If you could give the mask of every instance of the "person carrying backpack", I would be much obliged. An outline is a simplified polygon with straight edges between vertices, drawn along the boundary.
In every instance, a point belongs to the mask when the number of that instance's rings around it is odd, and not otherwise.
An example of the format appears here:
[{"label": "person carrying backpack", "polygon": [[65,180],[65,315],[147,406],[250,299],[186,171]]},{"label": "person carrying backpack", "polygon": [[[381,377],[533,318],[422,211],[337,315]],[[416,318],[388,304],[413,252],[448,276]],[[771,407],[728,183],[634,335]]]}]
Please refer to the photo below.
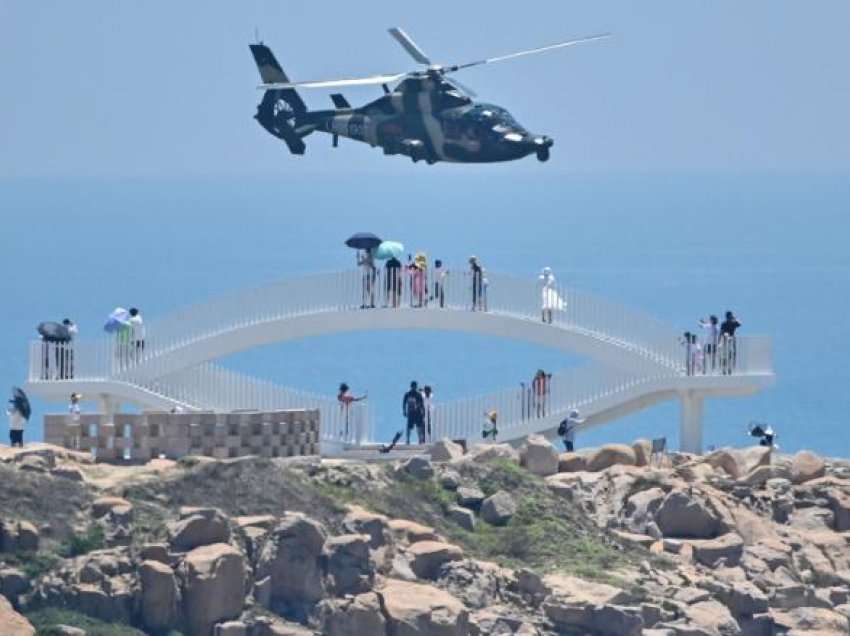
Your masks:
[{"label": "person carrying backpack", "polygon": [[410,382],[410,390],[404,394],[403,399],[402,408],[403,416],[407,419],[406,434],[406,442],[408,446],[410,442],[411,429],[416,428],[420,445],[425,443],[425,408],[424,399],[418,389],[418,385],[416,381]]},{"label": "person carrying backpack", "polygon": [[498,414],[496,410],[485,412],[485,419],[482,430],[482,437],[486,440],[489,436],[495,443],[498,433],[497,422],[498,418]]},{"label": "person carrying backpack", "polygon": [[562,438],[566,452],[574,452],[575,431],[577,427],[586,421],[581,418],[578,410],[573,409],[564,420],[560,423],[557,431],[558,435]]}]

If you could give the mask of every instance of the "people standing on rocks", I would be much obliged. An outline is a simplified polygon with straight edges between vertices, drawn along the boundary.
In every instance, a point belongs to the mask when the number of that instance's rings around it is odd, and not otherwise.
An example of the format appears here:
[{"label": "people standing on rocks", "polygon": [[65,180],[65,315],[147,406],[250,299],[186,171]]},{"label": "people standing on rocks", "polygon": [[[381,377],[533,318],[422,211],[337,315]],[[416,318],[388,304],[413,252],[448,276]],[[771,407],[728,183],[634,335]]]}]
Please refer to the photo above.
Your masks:
[{"label": "people standing on rocks", "polygon": [[341,411],[343,411],[345,428],[341,434],[344,438],[348,438],[350,433],[350,407],[352,403],[361,401],[366,399],[368,394],[356,397],[351,393],[349,385],[344,382],[340,384],[337,399],[340,404]]},{"label": "people standing on rocks", "polygon": [[374,261],[374,250],[366,249],[358,252],[357,263],[361,270],[362,280],[362,301],[361,308],[375,308],[375,295],[376,269]]},{"label": "people standing on rocks", "polygon": [[494,443],[497,439],[498,431],[498,412],[495,410],[491,410],[484,413],[484,420],[482,430],[482,436],[485,440],[490,438]]},{"label": "people standing on rocks", "polygon": [[14,400],[9,400],[9,406],[7,410],[9,426],[10,447],[23,447],[23,435],[26,424],[28,420],[19,409]]},{"label": "people standing on rocks", "polygon": [[484,310],[484,271],[479,262],[476,256],[472,255],[469,259],[472,287],[472,311]]},{"label": "people standing on rocks", "polygon": [[137,363],[140,360],[144,352],[145,346],[145,328],[143,319],[138,308],[132,307],[129,311],[130,345],[131,355]]},{"label": "people standing on rocks", "polygon": [[712,371],[716,368],[717,348],[720,335],[719,324],[719,318],[715,315],[711,315],[708,320],[700,320],[699,323],[704,332],[703,345],[703,350],[705,361],[703,372],[705,373],[710,363]]},{"label": "people standing on rocks", "polygon": [[418,388],[418,384],[415,380],[410,383],[410,390],[403,395],[402,412],[407,421],[406,426],[406,444],[410,444],[411,431],[416,428],[418,435],[419,444],[425,444],[425,406],[424,399]]},{"label": "people standing on rocks", "polygon": [[403,286],[402,273],[402,263],[394,256],[387,260],[385,265],[387,305],[393,308],[398,308],[401,302]]},{"label": "people standing on rocks", "polygon": [[564,446],[566,452],[573,452],[575,447],[575,434],[577,427],[585,422],[585,419],[582,419],[578,410],[574,409],[569,412],[567,417],[559,425],[557,433],[562,439]]},{"label": "people standing on rocks", "polygon": [[742,324],[732,311],[725,312],[725,319],[720,326],[720,334],[722,350],[721,362],[724,374],[731,374],[736,366],[737,354],[736,331]]}]

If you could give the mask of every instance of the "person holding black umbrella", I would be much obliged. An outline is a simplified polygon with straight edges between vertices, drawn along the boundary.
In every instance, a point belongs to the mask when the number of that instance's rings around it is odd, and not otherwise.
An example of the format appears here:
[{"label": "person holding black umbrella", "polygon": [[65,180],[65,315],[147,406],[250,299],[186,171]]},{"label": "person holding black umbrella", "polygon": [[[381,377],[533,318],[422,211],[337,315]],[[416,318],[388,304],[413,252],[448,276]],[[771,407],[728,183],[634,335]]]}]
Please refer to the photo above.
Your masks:
[{"label": "person holding black umbrella", "polygon": [[9,401],[9,406],[7,409],[7,414],[9,421],[9,427],[10,443],[11,447],[23,447],[23,434],[25,426],[31,414],[31,409],[29,401],[25,393],[20,388],[14,388],[12,397]]}]

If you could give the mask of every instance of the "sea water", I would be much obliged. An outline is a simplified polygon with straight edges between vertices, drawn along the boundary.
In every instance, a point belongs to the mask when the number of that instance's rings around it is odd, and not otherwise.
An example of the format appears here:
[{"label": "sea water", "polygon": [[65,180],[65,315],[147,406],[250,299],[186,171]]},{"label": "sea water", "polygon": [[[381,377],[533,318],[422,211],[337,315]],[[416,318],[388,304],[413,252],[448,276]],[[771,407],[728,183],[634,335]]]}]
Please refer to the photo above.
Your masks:
[{"label": "sea water", "polygon": [[[848,373],[850,293],[850,184],[842,177],[786,175],[563,176],[546,173],[509,178],[423,167],[422,172],[385,180],[369,177],[244,180],[25,180],[0,183],[0,389],[25,382],[27,345],[40,321],[73,318],[84,337],[99,334],[106,315],[116,306],[138,306],[149,320],[218,294],[302,273],[353,267],[354,255],[342,242],[355,231],[371,231],[460,268],[473,253],[490,269],[535,278],[543,266],[552,267],[559,282],[650,313],[680,331],[696,328],[697,319],[733,309],[743,322],[741,333],[773,337],[777,382],[771,390],[752,397],[707,401],[705,420],[705,445],[746,444],[746,425],[752,420],[767,421],[779,431],[782,450],[806,448],[833,455],[850,455]],[[229,367],[284,384],[333,396],[343,380],[358,393],[366,391],[382,439],[402,427],[401,397],[411,379],[434,386],[438,401],[527,384],[538,367],[553,372],[584,362],[556,351],[507,340],[444,332],[377,332],[334,335],[251,350],[221,361]],[[677,445],[678,407],[670,402],[579,436],[578,446],[662,436]],[[41,439],[41,415],[67,406],[36,401],[27,439]]]}]

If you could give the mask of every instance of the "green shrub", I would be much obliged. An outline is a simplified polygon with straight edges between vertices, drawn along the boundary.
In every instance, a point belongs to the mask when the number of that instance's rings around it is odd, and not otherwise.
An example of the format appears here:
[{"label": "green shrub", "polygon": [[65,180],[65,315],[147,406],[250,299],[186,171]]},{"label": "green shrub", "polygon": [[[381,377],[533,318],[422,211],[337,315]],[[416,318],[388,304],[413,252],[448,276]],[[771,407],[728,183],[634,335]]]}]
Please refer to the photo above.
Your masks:
[{"label": "green shrub", "polygon": [[[144,632],[122,623],[107,623],[80,613],[65,609],[47,607],[25,614],[35,628],[38,636],[52,636],[60,634],[58,626],[63,625],[84,629],[88,636],[144,636]],[[175,632],[168,636],[177,636]]]},{"label": "green shrub", "polygon": [[71,558],[85,554],[105,547],[105,538],[103,528],[96,524],[91,524],[84,533],[71,535],[59,548],[59,554],[66,558]]}]

